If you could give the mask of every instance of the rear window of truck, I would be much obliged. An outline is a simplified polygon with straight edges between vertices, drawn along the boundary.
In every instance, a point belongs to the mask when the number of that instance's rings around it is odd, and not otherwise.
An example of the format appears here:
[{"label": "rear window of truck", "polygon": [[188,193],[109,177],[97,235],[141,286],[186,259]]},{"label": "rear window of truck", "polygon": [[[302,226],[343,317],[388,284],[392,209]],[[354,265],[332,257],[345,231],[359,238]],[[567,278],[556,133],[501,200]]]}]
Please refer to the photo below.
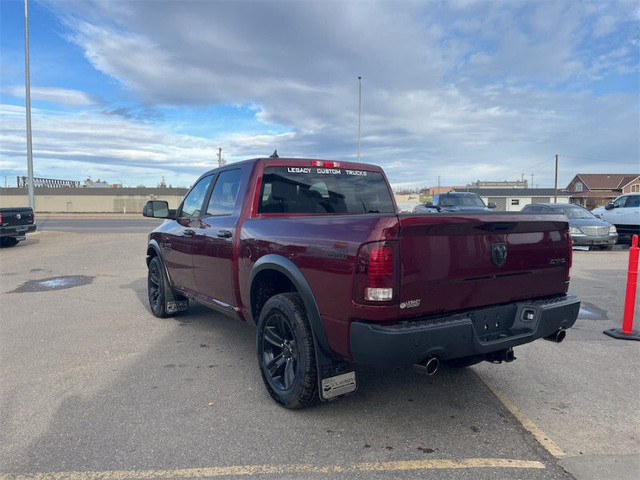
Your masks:
[{"label": "rear window of truck", "polygon": [[394,204],[385,179],[379,172],[338,168],[294,167],[266,167],[263,174],[258,213],[264,214],[273,213],[322,214],[333,213],[394,213]]}]

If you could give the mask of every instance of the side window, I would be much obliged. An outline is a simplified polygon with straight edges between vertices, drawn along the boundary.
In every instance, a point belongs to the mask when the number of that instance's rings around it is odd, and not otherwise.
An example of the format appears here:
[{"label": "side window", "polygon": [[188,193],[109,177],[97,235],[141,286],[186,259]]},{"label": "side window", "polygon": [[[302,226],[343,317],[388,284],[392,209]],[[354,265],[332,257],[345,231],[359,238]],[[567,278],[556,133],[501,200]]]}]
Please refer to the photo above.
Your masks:
[{"label": "side window", "polygon": [[632,196],[629,196],[625,205],[626,208],[629,208],[640,207],[640,196],[636,195]]},{"label": "side window", "polygon": [[258,213],[286,213],[290,212],[297,196],[298,192],[298,185],[292,181],[279,175],[271,174],[266,174],[263,178],[263,183],[262,200],[259,206]]},{"label": "side window", "polygon": [[233,213],[235,207],[242,174],[242,170],[236,169],[234,170],[228,170],[220,173],[214,186],[206,213],[211,216],[226,215]]},{"label": "side window", "polygon": [[627,196],[623,196],[614,201],[614,208],[622,208],[626,206]]},{"label": "side window", "polygon": [[201,209],[210,183],[213,177],[211,175],[201,179],[192,189],[187,195],[184,200],[183,203],[179,218],[196,218],[200,216]]}]

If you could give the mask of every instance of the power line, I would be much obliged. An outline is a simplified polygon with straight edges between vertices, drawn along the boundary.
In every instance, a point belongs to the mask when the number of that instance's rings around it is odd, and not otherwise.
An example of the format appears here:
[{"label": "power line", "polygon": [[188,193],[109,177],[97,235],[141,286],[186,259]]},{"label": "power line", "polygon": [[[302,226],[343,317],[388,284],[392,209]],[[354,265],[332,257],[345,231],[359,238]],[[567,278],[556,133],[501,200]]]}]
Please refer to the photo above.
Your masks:
[{"label": "power line", "polygon": [[561,156],[576,159],[588,160],[602,162],[606,163],[627,164],[632,164],[632,162],[631,161],[627,162],[616,160],[607,160],[596,158],[580,156],[567,154],[560,154]]},{"label": "power line", "polygon": [[[555,159],[555,155],[538,163],[532,166],[526,167],[530,174],[531,173],[535,174],[539,173],[535,169]],[[520,176],[522,173],[522,168],[519,173],[515,173],[507,176],[506,178],[511,178],[516,176]]]}]

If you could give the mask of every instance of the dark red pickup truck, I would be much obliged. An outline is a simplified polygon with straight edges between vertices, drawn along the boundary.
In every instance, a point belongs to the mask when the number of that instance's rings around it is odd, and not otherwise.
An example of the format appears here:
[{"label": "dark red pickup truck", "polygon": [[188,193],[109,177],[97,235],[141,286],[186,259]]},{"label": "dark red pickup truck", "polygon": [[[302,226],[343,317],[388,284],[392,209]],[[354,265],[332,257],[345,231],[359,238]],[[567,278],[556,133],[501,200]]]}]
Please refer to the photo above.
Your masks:
[{"label": "dark red pickup truck", "polygon": [[299,159],[263,158],[227,165],[199,177],[177,210],[169,210],[166,202],[148,201],[143,215],[169,219],[150,234],[147,252],[149,300],[153,314],[161,318],[187,309],[189,298],[255,325],[259,366],[270,396],[287,408],[299,408],[356,390],[355,363],[386,366],[413,365],[424,373],[434,374],[440,361],[462,367],[484,360],[497,362],[514,360],[512,347],[543,338],[560,342],[577,317],[580,300],[567,294],[572,256],[567,219],[562,215],[498,213],[451,214],[447,213],[399,215],[387,179],[379,167],[357,163]]}]

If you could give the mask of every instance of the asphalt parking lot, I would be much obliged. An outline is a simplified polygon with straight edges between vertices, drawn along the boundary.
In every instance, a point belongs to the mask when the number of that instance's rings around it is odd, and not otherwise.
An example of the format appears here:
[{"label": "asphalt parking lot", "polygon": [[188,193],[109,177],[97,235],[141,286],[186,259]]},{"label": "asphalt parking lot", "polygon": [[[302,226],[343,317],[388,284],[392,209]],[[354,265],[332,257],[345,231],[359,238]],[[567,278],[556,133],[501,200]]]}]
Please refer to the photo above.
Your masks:
[{"label": "asphalt parking lot", "polygon": [[[420,377],[408,369],[358,369],[359,390],[355,395],[303,411],[287,411],[274,404],[264,389],[256,363],[253,328],[194,304],[188,313],[166,321],[152,317],[146,303],[145,233],[77,233],[47,231],[35,233],[16,247],[0,250],[0,480],[18,479],[233,478],[268,479],[408,478],[635,479],[640,468],[639,357],[640,342],[616,340],[602,334],[602,330],[621,326],[629,249],[574,252],[571,292],[582,298],[584,310],[562,344],[539,341],[516,349],[516,362],[498,365],[482,364],[463,370],[441,368],[434,377]],[[640,302],[636,302],[635,322],[640,322]]]}]

